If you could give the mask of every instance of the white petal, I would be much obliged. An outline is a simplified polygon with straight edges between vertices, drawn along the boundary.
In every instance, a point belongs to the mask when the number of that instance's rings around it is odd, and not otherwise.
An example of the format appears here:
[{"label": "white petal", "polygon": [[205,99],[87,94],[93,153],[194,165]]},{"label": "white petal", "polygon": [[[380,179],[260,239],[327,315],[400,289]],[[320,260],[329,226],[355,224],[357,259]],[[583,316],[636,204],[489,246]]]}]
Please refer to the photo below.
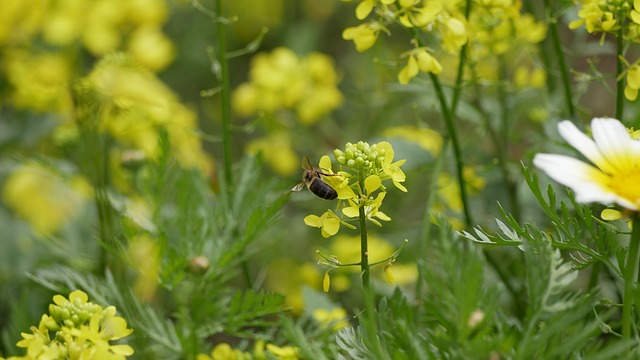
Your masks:
[{"label": "white petal", "polygon": [[581,153],[594,164],[607,173],[611,173],[615,171],[614,167],[612,166],[600,152],[595,142],[590,138],[579,130],[572,122],[566,120],[558,123],[558,129],[560,134],[567,142]]},{"label": "white petal", "polygon": [[634,159],[637,155],[635,152],[634,140],[632,140],[625,126],[619,121],[615,119],[598,118],[594,118],[591,124],[591,128],[594,139],[602,155],[607,158],[607,162],[615,168],[619,172],[627,172],[633,169],[634,163]]},{"label": "white petal", "polygon": [[562,184],[569,187],[574,191],[577,202],[586,203],[596,202],[608,204],[616,203],[626,208],[634,210],[638,209],[637,205],[619,196],[607,187],[609,177],[596,168],[579,160],[564,155],[548,154],[538,154],[533,159],[534,165],[544,171],[549,177]]}]

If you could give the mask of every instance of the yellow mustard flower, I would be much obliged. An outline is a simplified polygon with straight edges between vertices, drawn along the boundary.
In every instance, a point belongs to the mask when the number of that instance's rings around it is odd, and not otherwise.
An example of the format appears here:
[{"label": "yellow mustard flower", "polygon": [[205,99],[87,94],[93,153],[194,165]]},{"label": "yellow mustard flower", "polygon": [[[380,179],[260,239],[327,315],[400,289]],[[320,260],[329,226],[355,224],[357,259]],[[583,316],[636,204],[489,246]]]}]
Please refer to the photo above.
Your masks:
[{"label": "yellow mustard flower", "polygon": [[278,174],[284,176],[290,175],[298,171],[299,167],[298,158],[292,147],[292,139],[290,133],[285,131],[278,131],[267,135],[267,136],[250,141],[246,147],[246,151],[251,154],[261,153],[267,164]]},{"label": "yellow mustard flower", "polygon": [[31,40],[41,28],[43,20],[49,16],[48,8],[45,4],[49,1],[39,0],[32,2],[28,2],[20,0],[4,0],[0,2],[0,44],[18,44],[31,42]]},{"label": "yellow mustard flower", "polygon": [[353,27],[349,27],[344,30],[342,34],[343,39],[348,40],[353,40],[355,45],[358,52],[363,52],[371,48],[375,43],[381,30],[387,31],[382,25],[376,22],[369,22]]},{"label": "yellow mustard flower", "polygon": [[311,53],[302,59],[290,49],[281,47],[275,49],[270,53],[260,53],[252,58],[249,76],[249,82],[242,83],[235,89],[232,95],[232,106],[235,112],[242,116],[250,116],[262,111],[271,114],[287,109],[295,111],[299,122],[306,125],[310,125],[318,121],[343,104],[343,97],[337,86],[339,78],[334,68],[332,59],[326,55],[318,53]]},{"label": "yellow mustard flower", "polygon": [[436,131],[429,128],[406,125],[387,128],[382,132],[384,136],[392,138],[400,138],[416,144],[433,155],[437,157],[441,150],[443,142],[442,136]]},{"label": "yellow mustard flower", "polygon": [[443,69],[441,64],[424,48],[418,48],[413,50],[409,53],[407,65],[401,69],[398,75],[398,80],[400,84],[408,84],[412,78],[418,75],[419,71],[426,73],[432,73],[436,75],[440,74]]},{"label": "yellow mustard flower", "polygon": [[284,346],[280,347],[273,344],[267,343],[266,346],[266,350],[278,360],[298,360],[300,357],[298,348],[291,346]]},{"label": "yellow mustard flower", "polygon": [[313,311],[313,315],[314,319],[320,323],[321,327],[325,328],[330,326],[335,331],[339,330],[348,326],[347,315],[346,311],[340,307],[336,307],[330,310],[323,308],[318,308]]},{"label": "yellow mustard flower", "polygon": [[42,235],[50,235],[58,230],[74,217],[80,214],[85,202],[91,195],[91,189],[89,183],[81,177],[64,178],[47,167],[34,163],[27,163],[17,167],[9,176],[3,187],[3,199],[7,206],[30,224],[36,232]]},{"label": "yellow mustard flower", "polygon": [[328,210],[319,217],[316,215],[309,215],[304,218],[304,223],[309,226],[316,227],[321,229],[321,233],[324,238],[327,238],[334,235],[339,231],[342,220],[330,210]]},{"label": "yellow mustard flower", "polygon": [[[87,294],[79,290],[71,292],[68,299],[60,295],[55,295],[49,309],[50,316],[45,314],[42,318],[38,327],[31,326],[32,334],[22,333],[23,340],[17,342],[18,347],[26,348],[29,357],[41,359],[55,359],[66,356],[75,359],[123,359],[127,356],[133,355],[134,351],[129,345],[112,345],[110,341],[121,339],[131,334],[133,330],[128,328],[126,322],[122,317],[116,316],[116,309],[112,305],[104,309],[100,306],[89,302]],[[49,331],[56,331],[55,336],[50,336]]]},{"label": "yellow mustard flower", "polygon": [[52,53],[35,54],[20,50],[8,52],[5,56],[7,77],[13,89],[9,99],[14,106],[18,108],[33,110],[39,112],[53,112],[70,118],[73,107],[73,102],[69,89],[71,71],[70,66],[65,58],[59,54]]},{"label": "yellow mustard flower", "polygon": [[170,39],[157,27],[140,27],[133,32],[128,42],[128,50],[136,60],[151,70],[156,71],[161,70],[168,66],[173,59],[175,55],[174,47]]},{"label": "yellow mustard flower", "polygon": [[640,66],[637,64],[633,64],[627,69],[626,78],[626,85],[624,91],[625,96],[628,100],[633,101],[637,98],[638,90],[640,87]]},{"label": "yellow mustard flower", "polygon": [[128,252],[131,262],[135,267],[138,274],[133,286],[133,290],[139,298],[147,302],[152,302],[155,296],[157,288],[158,278],[160,270],[160,262],[158,246],[149,235],[143,234],[139,234],[130,241]]}]

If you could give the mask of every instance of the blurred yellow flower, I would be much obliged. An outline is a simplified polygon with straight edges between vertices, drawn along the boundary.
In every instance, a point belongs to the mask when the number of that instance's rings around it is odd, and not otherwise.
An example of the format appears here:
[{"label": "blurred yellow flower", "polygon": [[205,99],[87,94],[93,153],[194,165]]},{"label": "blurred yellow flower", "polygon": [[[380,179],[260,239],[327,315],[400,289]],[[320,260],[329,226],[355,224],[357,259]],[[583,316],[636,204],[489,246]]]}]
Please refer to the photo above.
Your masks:
[{"label": "blurred yellow flower", "polygon": [[73,106],[69,86],[71,71],[70,66],[65,58],[58,54],[54,53],[33,54],[22,50],[9,51],[5,54],[4,65],[8,80],[13,89],[9,99],[16,108],[27,109],[39,112],[51,112],[70,117]]},{"label": "blurred yellow flower", "polygon": [[383,30],[387,31],[382,25],[376,22],[369,22],[353,27],[349,27],[344,30],[342,34],[343,39],[348,40],[353,40],[355,45],[358,52],[363,52],[367,50],[372,47],[375,43],[377,39],[379,34]]},{"label": "blurred yellow flower", "polygon": [[162,130],[166,130],[171,146],[176,151],[172,154],[183,167],[195,167],[207,172],[210,162],[201,147],[201,142],[197,130],[197,121],[195,113],[180,103],[172,91],[152,73],[143,69],[128,55],[121,53],[115,53],[104,58],[82,82],[79,89],[86,99],[80,106],[92,106],[99,105],[99,116],[101,128],[110,134],[128,149],[134,148],[142,151],[146,157],[153,160],[159,155],[160,147],[159,139]]},{"label": "blurred yellow flower", "polygon": [[148,302],[152,302],[155,296],[158,282],[158,278],[160,267],[159,250],[156,242],[147,234],[140,234],[133,237],[129,243],[128,254],[131,262],[138,274],[133,285],[133,290],[138,297],[144,301]]},{"label": "blurred yellow flower", "polygon": [[295,111],[298,121],[306,125],[311,125],[342,105],[343,97],[337,87],[339,78],[334,68],[332,60],[328,56],[318,53],[312,53],[303,58],[298,57],[292,50],[283,47],[274,49],[271,53],[260,53],[253,57],[249,76],[249,81],[239,85],[234,91],[232,97],[232,105],[235,112],[242,116],[250,116],[260,112],[265,112],[270,114],[286,109]]},{"label": "blurred yellow flower", "polygon": [[416,48],[418,49],[411,50],[409,56],[408,61],[406,66],[402,68],[398,75],[398,80],[400,84],[408,84],[412,78],[418,75],[419,71],[426,73],[432,73],[436,75],[440,74],[443,69],[440,63],[424,48]]},{"label": "blurred yellow flower", "polygon": [[174,48],[172,43],[169,38],[164,35],[160,28],[154,27],[140,27],[133,32],[128,43],[128,50],[136,60],[138,60],[141,64],[154,71],[163,70],[174,58]]},{"label": "blurred yellow flower", "polygon": [[273,344],[268,343],[266,346],[266,350],[278,360],[299,360],[299,351],[296,347],[290,346],[284,346],[280,347]]},{"label": "blurred yellow flower", "polygon": [[47,11],[47,6],[48,0],[35,0],[31,1],[17,0],[2,0],[0,3],[0,44],[19,44],[29,42],[41,28],[45,15],[50,16]]},{"label": "blurred yellow flower", "polygon": [[350,325],[347,319],[347,314],[345,310],[341,307],[337,307],[330,310],[323,308],[319,308],[314,310],[313,315],[314,319],[319,322],[321,327],[325,328],[329,326],[335,331],[339,330]]},{"label": "blurred yellow flower", "polygon": [[[330,246],[330,253],[334,255],[339,259],[341,263],[356,263],[360,261],[360,236],[349,236],[341,235],[334,238]],[[392,254],[395,250],[391,244],[382,238],[369,234],[368,237],[368,243],[369,261],[374,262],[382,260]],[[361,269],[354,267],[349,267],[353,271],[358,271]]]},{"label": "blurred yellow flower", "polygon": [[7,206],[31,225],[36,232],[42,235],[50,235],[58,230],[74,217],[80,213],[86,201],[91,195],[92,191],[87,181],[80,177],[64,178],[50,169],[35,163],[26,163],[19,166],[10,174],[3,187],[3,199]]},{"label": "blurred yellow flower", "polygon": [[254,154],[261,153],[266,162],[278,175],[287,176],[300,170],[298,157],[292,148],[292,141],[290,133],[285,131],[279,131],[267,135],[267,136],[250,141],[246,147],[247,153]]},{"label": "blurred yellow flower", "polygon": [[436,131],[428,128],[406,125],[398,126],[385,129],[382,133],[384,137],[391,138],[397,137],[414,143],[429,152],[434,156],[438,156],[441,150],[443,142],[443,137]]}]

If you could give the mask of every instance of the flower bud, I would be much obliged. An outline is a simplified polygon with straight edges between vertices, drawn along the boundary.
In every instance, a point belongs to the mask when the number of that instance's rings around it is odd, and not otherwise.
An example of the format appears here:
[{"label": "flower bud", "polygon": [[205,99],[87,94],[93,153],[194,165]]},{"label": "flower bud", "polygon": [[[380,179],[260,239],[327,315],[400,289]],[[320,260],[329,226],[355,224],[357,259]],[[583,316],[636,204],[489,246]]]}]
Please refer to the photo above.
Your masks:
[{"label": "flower bud", "polygon": [[353,168],[357,167],[356,166],[356,161],[352,159],[349,159],[347,162],[347,166]]},{"label": "flower bud", "polygon": [[341,157],[344,157],[345,153],[342,151],[338,149],[335,149],[334,152],[334,157],[336,160]]}]

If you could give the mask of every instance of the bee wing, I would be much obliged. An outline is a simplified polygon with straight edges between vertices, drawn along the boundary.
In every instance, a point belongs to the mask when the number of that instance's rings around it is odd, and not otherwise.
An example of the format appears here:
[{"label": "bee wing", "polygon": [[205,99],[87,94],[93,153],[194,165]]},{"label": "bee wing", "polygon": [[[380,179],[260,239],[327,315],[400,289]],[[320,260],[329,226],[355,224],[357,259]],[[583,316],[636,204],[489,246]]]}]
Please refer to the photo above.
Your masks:
[{"label": "bee wing", "polygon": [[305,183],[303,182],[302,182],[298,184],[291,189],[291,191],[297,191],[295,192],[302,190],[303,186],[304,188]]},{"label": "bee wing", "polygon": [[305,155],[303,158],[301,165],[303,169],[308,170],[313,168],[309,159],[308,156]]}]

